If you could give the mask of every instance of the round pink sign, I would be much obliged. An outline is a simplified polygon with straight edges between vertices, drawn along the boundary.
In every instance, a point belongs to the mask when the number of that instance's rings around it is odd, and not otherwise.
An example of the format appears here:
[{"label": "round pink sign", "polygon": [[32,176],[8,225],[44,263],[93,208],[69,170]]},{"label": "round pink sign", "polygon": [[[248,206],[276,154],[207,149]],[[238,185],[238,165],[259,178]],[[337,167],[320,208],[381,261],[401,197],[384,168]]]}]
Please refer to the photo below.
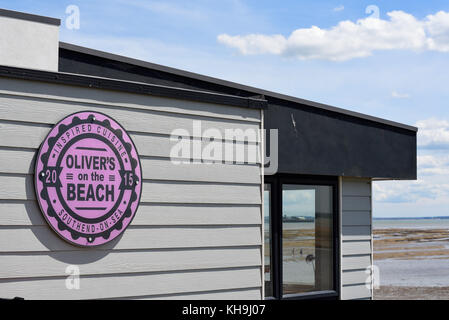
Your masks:
[{"label": "round pink sign", "polygon": [[133,142],[125,130],[113,119],[101,113],[85,111],[70,115],[55,125],[42,144],[36,159],[35,174],[35,190],[40,207],[46,220],[56,233],[69,242],[81,246],[95,246],[104,244],[112,240],[122,233],[134,218],[140,200],[142,187],[142,175],[139,157]]}]

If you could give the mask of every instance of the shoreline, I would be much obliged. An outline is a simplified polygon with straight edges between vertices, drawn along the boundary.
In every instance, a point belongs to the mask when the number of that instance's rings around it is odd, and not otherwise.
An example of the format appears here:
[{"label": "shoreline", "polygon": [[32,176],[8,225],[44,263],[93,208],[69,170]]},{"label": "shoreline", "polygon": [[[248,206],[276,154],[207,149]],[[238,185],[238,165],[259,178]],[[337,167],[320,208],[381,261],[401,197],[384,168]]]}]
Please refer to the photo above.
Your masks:
[{"label": "shoreline", "polygon": [[379,227],[373,229],[373,264],[378,267],[378,280],[381,288],[374,290],[374,300],[412,300],[416,299],[423,300],[449,299],[449,229],[443,226],[423,227],[418,226],[414,227],[401,226]]}]

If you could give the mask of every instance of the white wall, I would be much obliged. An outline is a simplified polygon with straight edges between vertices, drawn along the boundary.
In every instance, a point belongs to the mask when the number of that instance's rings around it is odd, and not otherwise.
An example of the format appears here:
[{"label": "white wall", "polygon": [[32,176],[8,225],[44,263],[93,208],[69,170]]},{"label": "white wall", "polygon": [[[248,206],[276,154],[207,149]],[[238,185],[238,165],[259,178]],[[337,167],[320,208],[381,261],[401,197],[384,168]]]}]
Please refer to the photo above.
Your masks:
[{"label": "white wall", "polygon": [[0,16],[0,65],[37,69],[52,71],[58,71],[59,27],[55,25]]}]

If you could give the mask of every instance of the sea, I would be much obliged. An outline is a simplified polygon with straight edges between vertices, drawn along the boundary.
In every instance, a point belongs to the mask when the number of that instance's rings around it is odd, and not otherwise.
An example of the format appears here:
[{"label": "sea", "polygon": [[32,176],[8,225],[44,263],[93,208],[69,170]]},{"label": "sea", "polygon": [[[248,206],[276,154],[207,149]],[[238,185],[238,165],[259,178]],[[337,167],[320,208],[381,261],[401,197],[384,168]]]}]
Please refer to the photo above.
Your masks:
[{"label": "sea", "polygon": [[373,218],[373,229],[391,229],[395,228],[402,229],[400,228],[409,229],[449,229],[449,219],[445,218],[420,218],[412,219],[414,218],[406,219],[395,219],[387,218],[389,219]]},{"label": "sea", "polygon": [[[377,259],[375,254],[373,262],[377,272],[378,284],[382,286],[428,287],[449,287],[449,255],[442,254],[433,256],[403,257],[384,259]],[[438,229],[449,229],[449,218],[412,218],[408,219],[373,219],[373,229],[404,229],[415,230]],[[449,240],[442,234],[443,238],[409,243],[402,242],[395,245],[400,247],[397,249],[391,248],[398,253],[406,251],[414,252],[416,251],[449,250]],[[432,245],[437,246],[437,248],[425,248]],[[375,249],[374,253],[380,253],[388,251],[376,251]]]}]

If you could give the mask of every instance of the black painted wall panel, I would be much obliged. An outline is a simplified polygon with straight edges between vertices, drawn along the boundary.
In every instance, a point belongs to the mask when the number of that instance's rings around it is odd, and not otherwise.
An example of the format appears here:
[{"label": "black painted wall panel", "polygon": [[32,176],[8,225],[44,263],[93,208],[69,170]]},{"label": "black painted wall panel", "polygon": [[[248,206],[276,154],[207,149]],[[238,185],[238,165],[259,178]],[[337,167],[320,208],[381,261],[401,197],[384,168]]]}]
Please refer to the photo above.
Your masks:
[{"label": "black painted wall panel", "polygon": [[409,179],[416,179],[416,133],[401,129],[376,124],[369,121],[332,113],[313,110],[306,106],[281,106],[279,102],[268,99],[268,108],[265,112],[265,129],[279,129],[279,173],[290,173],[382,178]]}]

